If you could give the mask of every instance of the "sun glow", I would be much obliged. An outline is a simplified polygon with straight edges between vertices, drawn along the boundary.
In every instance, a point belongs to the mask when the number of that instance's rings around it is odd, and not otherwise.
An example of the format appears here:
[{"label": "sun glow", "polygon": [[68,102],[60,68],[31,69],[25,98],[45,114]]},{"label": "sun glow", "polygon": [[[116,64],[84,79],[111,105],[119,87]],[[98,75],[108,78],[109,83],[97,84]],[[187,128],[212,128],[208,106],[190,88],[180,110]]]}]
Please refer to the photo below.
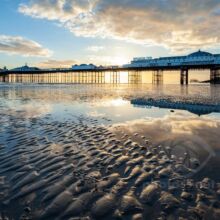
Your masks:
[{"label": "sun glow", "polygon": [[113,58],[112,62],[111,60],[112,64],[116,65],[120,65],[121,67],[121,65],[129,63],[129,59],[125,57],[117,57]]}]

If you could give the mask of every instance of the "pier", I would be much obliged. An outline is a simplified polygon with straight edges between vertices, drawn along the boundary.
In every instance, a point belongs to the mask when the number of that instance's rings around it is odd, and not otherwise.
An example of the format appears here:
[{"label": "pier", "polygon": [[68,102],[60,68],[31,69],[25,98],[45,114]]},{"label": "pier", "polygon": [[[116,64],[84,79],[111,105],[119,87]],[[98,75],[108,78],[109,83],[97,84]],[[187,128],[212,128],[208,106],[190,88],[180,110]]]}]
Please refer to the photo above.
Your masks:
[{"label": "pier", "polygon": [[133,84],[137,84],[142,83],[142,78],[143,72],[149,72],[152,76],[152,84],[163,84],[164,80],[164,71],[178,71],[180,75],[179,81],[181,85],[188,85],[190,72],[192,70],[210,70],[210,78],[207,82],[214,84],[220,83],[220,54],[213,54],[206,52],[200,51],[190,54],[187,56],[165,57],[153,59],[148,57],[146,58],[135,58],[128,64],[122,66],[106,67],[97,67],[91,64],[89,65],[76,65],[68,69],[44,69],[30,68],[26,66],[12,70],[0,72],[0,82],[12,82],[43,83],[87,83],[102,84],[106,83],[106,75],[109,75],[109,83],[113,84],[117,84],[121,83],[120,78],[120,73],[127,73],[128,77],[128,83]]},{"label": "pier", "polygon": [[27,71],[8,71],[0,72],[0,82],[11,83],[16,82],[20,83],[24,82],[31,83],[58,83],[60,78],[62,77],[62,83],[87,83],[102,84],[106,83],[105,78],[105,74],[110,74],[110,84],[116,84],[120,83],[120,79],[119,74],[125,72],[128,74],[128,83],[133,84],[138,84],[142,82],[142,73],[147,71],[149,75],[152,74],[152,84],[163,84],[164,72],[167,71],[179,71],[180,75],[180,85],[187,85],[189,82],[189,70],[210,70],[210,83],[213,84],[220,83],[220,65],[191,65],[189,66],[178,66],[172,67],[168,66],[146,67],[129,67],[108,68],[85,70],[74,70],[70,69],[56,70],[49,70]]}]

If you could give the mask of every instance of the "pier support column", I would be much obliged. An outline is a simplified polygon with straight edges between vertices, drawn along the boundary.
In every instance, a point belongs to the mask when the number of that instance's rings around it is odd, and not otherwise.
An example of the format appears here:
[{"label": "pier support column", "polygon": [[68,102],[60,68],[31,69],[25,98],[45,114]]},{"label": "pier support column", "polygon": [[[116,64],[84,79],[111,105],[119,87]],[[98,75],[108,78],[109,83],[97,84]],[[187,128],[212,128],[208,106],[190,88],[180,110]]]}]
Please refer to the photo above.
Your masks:
[{"label": "pier support column", "polygon": [[210,83],[213,84],[220,83],[220,69],[211,69],[210,72]]},{"label": "pier support column", "polygon": [[110,73],[110,83],[115,84],[120,83],[120,75],[118,71],[114,71]]},{"label": "pier support column", "polygon": [[139,71],[131,71],[129,72],[128,73],[128,83],[131,84],[138,84],[142,83],[142,81],[141,72]]},{"label": "pier support column", "polygon": [[189,76],[188,78],[189,73],[188,75],[188,69],[181,69],[180,80],[180,84],[182,85],[186,84],[184,85],[188,85],[188,80]]},{"label": "pier support column", "polygon": [[3,82],[8,83],[9,83],[9,75],[4,75],[3,78]]},{"label": "pier support column", "polygon": [[101,72],[101,83],[104,84],[105,82],[105,72]]},{"label": "pier support column", "polygon": [[152,78],[152,82],[153,84],[157,84],[157,85],[159,84],[163,84],[163,70],[155,70],[154,72],[153,70]]},{"label": "pier support column", "polygon": [[103,73],[99,71],[98,74],[98,83],[101,84],[103,83],[102,74]]},{"label": "pier support column", "polygon": [[93,72],[88,73],[90,74],[90,83],[93,84],[94,84],[94,79]]}]

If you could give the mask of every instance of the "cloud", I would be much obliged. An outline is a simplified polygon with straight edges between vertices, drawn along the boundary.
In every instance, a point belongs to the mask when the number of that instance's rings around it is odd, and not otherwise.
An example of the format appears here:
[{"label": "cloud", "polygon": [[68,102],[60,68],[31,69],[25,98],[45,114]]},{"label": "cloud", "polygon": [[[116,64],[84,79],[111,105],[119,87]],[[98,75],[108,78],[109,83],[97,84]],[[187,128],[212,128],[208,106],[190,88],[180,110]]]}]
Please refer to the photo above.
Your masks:
[{"label": "cloud", "polygon": [[98,52],[104,50],[105,47],[103,46],[90,46],[86,49],[89,51],[94,52]]},{"label": "cloud", "polygon": [[22,37],[18,36],[12,36],[0,35],[0,52],[9,54],[10,55],[14,55],[16,54],[24,56],[48,57],[52,55],[52,52],[49,50],[44,48],[38,43],[34,41],[26,39]]},{"label": "cloud", "polygon": [[26,5],[27,4],[20,4],[19,9],[20,12],[33,17],[38,18],[45,18],[49,20],[58,20],[62,22],[68,21],[74,17],[88,12],[88,11],[92,10],[93,6],[92,2],[96,2],[93,0],[43,0],[29,0],[30,3]]},{"label": "cloud", "polygon": [[77,63],[75,60],[58,60],[51,59],[47,60],[37,64],[38,67],[41,68],[69,68],[73,65]]},{"label": "cloud", "polygon": [[115,0],[32,0],[27,4],[20,5],[19,10],[23,14],[37,18],[40,18],[57,21],[77,36],[121,39],[133,42],[150,45],[162,45],[169,48],[174,51],[180,52],[202,48],[220,46],[220,25],[219,20],[220,0],[196,0],[192,1],[186,0],[178,1],[180,0],[144,0],[140,1],[126,0],[117,1]]}]

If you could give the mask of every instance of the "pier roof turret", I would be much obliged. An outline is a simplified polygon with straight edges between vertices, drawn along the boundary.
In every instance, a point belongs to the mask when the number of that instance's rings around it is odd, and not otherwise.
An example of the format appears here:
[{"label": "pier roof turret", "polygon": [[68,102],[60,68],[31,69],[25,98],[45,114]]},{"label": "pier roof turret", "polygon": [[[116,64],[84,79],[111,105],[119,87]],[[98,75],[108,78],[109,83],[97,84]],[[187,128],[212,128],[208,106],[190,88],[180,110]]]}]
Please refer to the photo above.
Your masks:
[{"label": "pier roof turret", "polygon": [[207,52],[205,52],[200,50],[198,51],[193,53],[188,56],[193,57],[209,56],[213,56],[211,53]]}]

